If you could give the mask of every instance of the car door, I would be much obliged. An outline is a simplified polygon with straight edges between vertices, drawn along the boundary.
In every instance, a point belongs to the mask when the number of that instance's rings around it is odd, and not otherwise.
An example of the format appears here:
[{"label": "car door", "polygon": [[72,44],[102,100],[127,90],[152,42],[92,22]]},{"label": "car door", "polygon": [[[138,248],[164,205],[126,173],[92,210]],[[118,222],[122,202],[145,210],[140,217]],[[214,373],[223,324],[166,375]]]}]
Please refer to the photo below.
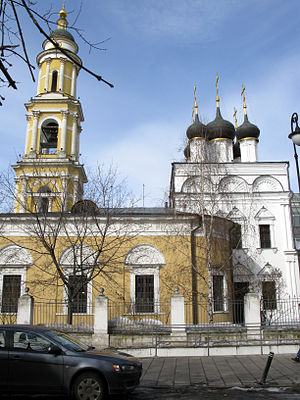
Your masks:
[{"label": "car door", "polygon": [[48,347],[52,344],[50,340],[33,331],[16,328],[12,333],[12,342],[11,349],[9,353],[9,362],[10,366],[9,373],[9,380],[11,384],[11,392],[16,393],[60,393],[63,388],[63,370],[64,358],[62,354],[57,355],[53,354],[49,354]]},{"label": "car door", "polygon": [[7,339],[7,334],[6,330],[1,328],[0,331],[0,393],[5,392],[8,390],[8,384],[9,364],[9,355]]}]

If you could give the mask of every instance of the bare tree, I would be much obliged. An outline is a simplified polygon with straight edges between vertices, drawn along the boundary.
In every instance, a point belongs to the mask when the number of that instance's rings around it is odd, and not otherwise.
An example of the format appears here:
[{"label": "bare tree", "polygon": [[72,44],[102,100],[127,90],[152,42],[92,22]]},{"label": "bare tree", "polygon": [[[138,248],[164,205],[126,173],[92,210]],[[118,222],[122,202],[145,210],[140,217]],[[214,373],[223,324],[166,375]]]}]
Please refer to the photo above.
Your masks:
[{"label": "bare tree", "polygon": [[[27,285],[34,289],[37,297],[57,300],[62,297],[62,287],[65,292],[65,296],[68,302],[68,323],[72,323],[72,314],[83,310],[86,306],[86,294],[88,283],[93,284],[99,275],[103,276],[105,280],[113,280],[115,275],[121,272],[125,257],[132,245],[132,241],[140,231],[139,226],[131,223],[133,200],[127,189],[126,182],[120,179],[115,169],[111,167],[105,173],[102,167],[98,166],[91,177],[86,189],[87,199],[78,201],[72,208],[71,212],[64,211],[64,203],[68,200],[66,195],[64,199],[52,193],[52,206],[57,212],[49,212],[42,200],[47,198],[47,193],[42,192],[37,194],[33,199],[35,207],[27,200],[23,205],[24,213],[1,214],[0,219],[2,223],[1,241],[5,244],[11,244],[28,249],[33,259],[34,276],[28,278]],[[8,179],[2,186],[6,185],[7,191],[17,201]],[[18,233],[17,237],[9,235],[12,228]]]}]

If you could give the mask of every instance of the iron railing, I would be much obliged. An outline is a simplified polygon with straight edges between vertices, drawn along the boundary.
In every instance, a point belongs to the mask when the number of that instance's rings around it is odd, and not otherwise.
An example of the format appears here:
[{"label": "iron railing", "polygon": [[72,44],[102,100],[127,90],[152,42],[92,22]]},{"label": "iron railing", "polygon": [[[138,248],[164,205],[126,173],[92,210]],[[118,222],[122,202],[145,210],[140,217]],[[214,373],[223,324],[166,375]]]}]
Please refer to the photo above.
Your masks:
[{"label": "iron railing", "polygon": [[[73,301],[71,306],[72,314],[72,319],[70,322],[70,313],[68,313],[68,308],[69,306],[67,302],[34,302],[33,315],[33,324],[42,325],[62,329],[66,331],[80,332],[78,331],[87,332],[92,332],[94,325],[94,309],[93,304],[86,304],[83,310],[81,304],[76,305]],[[83,311],[81,312],[73,312],[74,310]]]},{"label": "iron railing", "polygon": [[169,329],[165,327],[170,323],[170,301],[166,302],[148,302],[143,305],[140,301],[138,305],[132,302],[128,303],[122,302],[123,303],[109,302],[108,310],[108,327],[109,333],[131,333],[136,332],[143,333],[148,333],[153,331],[153,329],[157,331]]},{"label": "iron railing", "polygon": [[236,301],[229,299],[225,298],[219,301],[214,301],[204,300],[197,302],[193,301],[185,302],[185,316],[186,324],[190,327],[220,326],[237,324],[240,325],[244,324],[244,301]]},{"label": "iron railing", "polygon": [[300,298],[289,298],[287,299],[272,299],[268,300],[264,299],[261,300],[261,322],[263,326],[300,326]]}]

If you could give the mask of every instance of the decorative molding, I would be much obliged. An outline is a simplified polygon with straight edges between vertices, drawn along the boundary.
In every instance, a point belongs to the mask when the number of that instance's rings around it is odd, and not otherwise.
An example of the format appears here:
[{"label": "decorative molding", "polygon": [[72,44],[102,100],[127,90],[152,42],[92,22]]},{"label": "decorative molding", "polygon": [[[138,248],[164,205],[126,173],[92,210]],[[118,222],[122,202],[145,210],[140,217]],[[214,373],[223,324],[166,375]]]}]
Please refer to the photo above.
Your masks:
[{"label": "decorative molding", "polygon": [[19,266],[23,267],[32,265],[32,258],[30,252],[25,248],[20,246],[14,245],[8,245],[0,250],[0,266],[3,267],[14,267]]},{"label": "decorative molding", "polygon": [[210,179],[206,178],[195,177],[191,177],[191,178],[186,179],[181,188],[181,192],[186,193],[211,193],[213,188],[213,184]]},{"label": "decorative molding", "polygon": [[125,265],[130,266],[144,266],[148,265],[150,266],[161,265],[165,265],[165,260],[162,254],[155,247],[151,245],[143,244],[144,245],[139,245],[130,250],[130,252],[126,255],[125,260]]},{"label": "decorative molding", "polygon": [[275,220],[275,218],[273,214],[263,206],[255,216],[255,219],[260,221],[261,223],[261,220]]},{"label": "decorative molding", "polygon": [[277,179],[270,176],[259,176],[253,183],[253,192],[274,192],[283,191],[283,188],[281,184]]},{"label": "decorative molding", "polygon": [[64,250],[64,251],[61,256],[59,262],[62,266],[67,267],[79,267],[81,272],[81,266],[94,266],[95,264],[96,258],[95,260],[96,255],[94,250],[90,247],[86,246],[72,246]]},{"label": "decorative molding", "polygon": [[246,182],[243,178],[236,176],[227,176],[220,181],[218,187],[218,191],[222,193],[226,192],[230,193],[235,192],[248,192],[248,186]]}]

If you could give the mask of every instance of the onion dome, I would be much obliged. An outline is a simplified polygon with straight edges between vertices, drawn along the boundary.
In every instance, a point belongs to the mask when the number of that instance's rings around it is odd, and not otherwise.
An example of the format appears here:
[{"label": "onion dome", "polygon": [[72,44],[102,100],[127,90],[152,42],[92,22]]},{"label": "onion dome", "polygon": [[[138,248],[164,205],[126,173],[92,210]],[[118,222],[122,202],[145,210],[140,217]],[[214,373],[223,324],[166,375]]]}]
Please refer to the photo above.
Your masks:
[{"label": "onion dome", "polygon": [[74,43],[75,41],[73,35],[66,29],[68,24],[67,19],[67,13],[64,8],[59,12],[59,18],[57,21],[57,29],[53,30],[50,35],[51,38],[58,38],[60,37],[68,39],[73,41]]},{"label": "onion dome", "polygon": [[235,129],[233,125],[233,124],[228,121],[223,119],[220,110],[219,106],[217,106],[216,117],[213,121],[207,124],[207,135],[209,140],[211,140],[220,138],[225,139],[229,139],[233,140],[235,135]]},{"label": "onion dome", "polygon": [[236,131],[236,136],[238,141],[248,138],[251,138],[258,139],[260,132],[259,128],[255,125],[249,122],[247,114],[245,114],[244,117],[244,121],[242,125],[238,127],[238,129]]},{"label": "onion dome", "polygon": [[184,155],[187,160],[190,159],[190,146],[189,144],[185,147],[184,151]]},{"label": "onion dome", "polygon": [[244,120],[243,124],[239,127],[237,128],[236,133],[237,140],[239,141],[247,138],[252,139],[258,139],[260,132],[259,128],[255,125],[249,122],[247,114],[247,108],[245,98],[245,87],[246,86],[242,85],[242,92],[241,94],[243,98],[244,119]]},{"label": "onion dome", "polygon": [[186,135],[188,139],[191,139],[199,137],[206,138],[207,129],[205,125],[200,122],[199,118],[197,113],[196,113],[194,121],[188,128],[186,132]]},{"label": "onion dome", "polygon": [[219,76],[217,73],[216,80],[216,105],[217,103],[216,117],[213,121],[207,124],[207,135],[209,140],[218,139],[229,139],[233,140],[235,135],[235,129],[233,125],[233,124],[228,121],[223,119],[220,110],[220,105],[219,107],[220,99],[218,93],[218,86]]},{"label": "onion dome", "polygon": [[235,142],[233,145],[233,155],[234,159],[240,158],[241,156],[240,146],[239,142]]},{"label": "onion dome", "polygon": [[206,138],[206,136],[207,130],[205,125],[200,122],[198,114],[198,106],[196,96],[196,85],[194,85],[194,94],[195,102],[194,106],[195,116],[194,121],[188,128],[186,132],[186,135],[189,140],[195,138]]}]

